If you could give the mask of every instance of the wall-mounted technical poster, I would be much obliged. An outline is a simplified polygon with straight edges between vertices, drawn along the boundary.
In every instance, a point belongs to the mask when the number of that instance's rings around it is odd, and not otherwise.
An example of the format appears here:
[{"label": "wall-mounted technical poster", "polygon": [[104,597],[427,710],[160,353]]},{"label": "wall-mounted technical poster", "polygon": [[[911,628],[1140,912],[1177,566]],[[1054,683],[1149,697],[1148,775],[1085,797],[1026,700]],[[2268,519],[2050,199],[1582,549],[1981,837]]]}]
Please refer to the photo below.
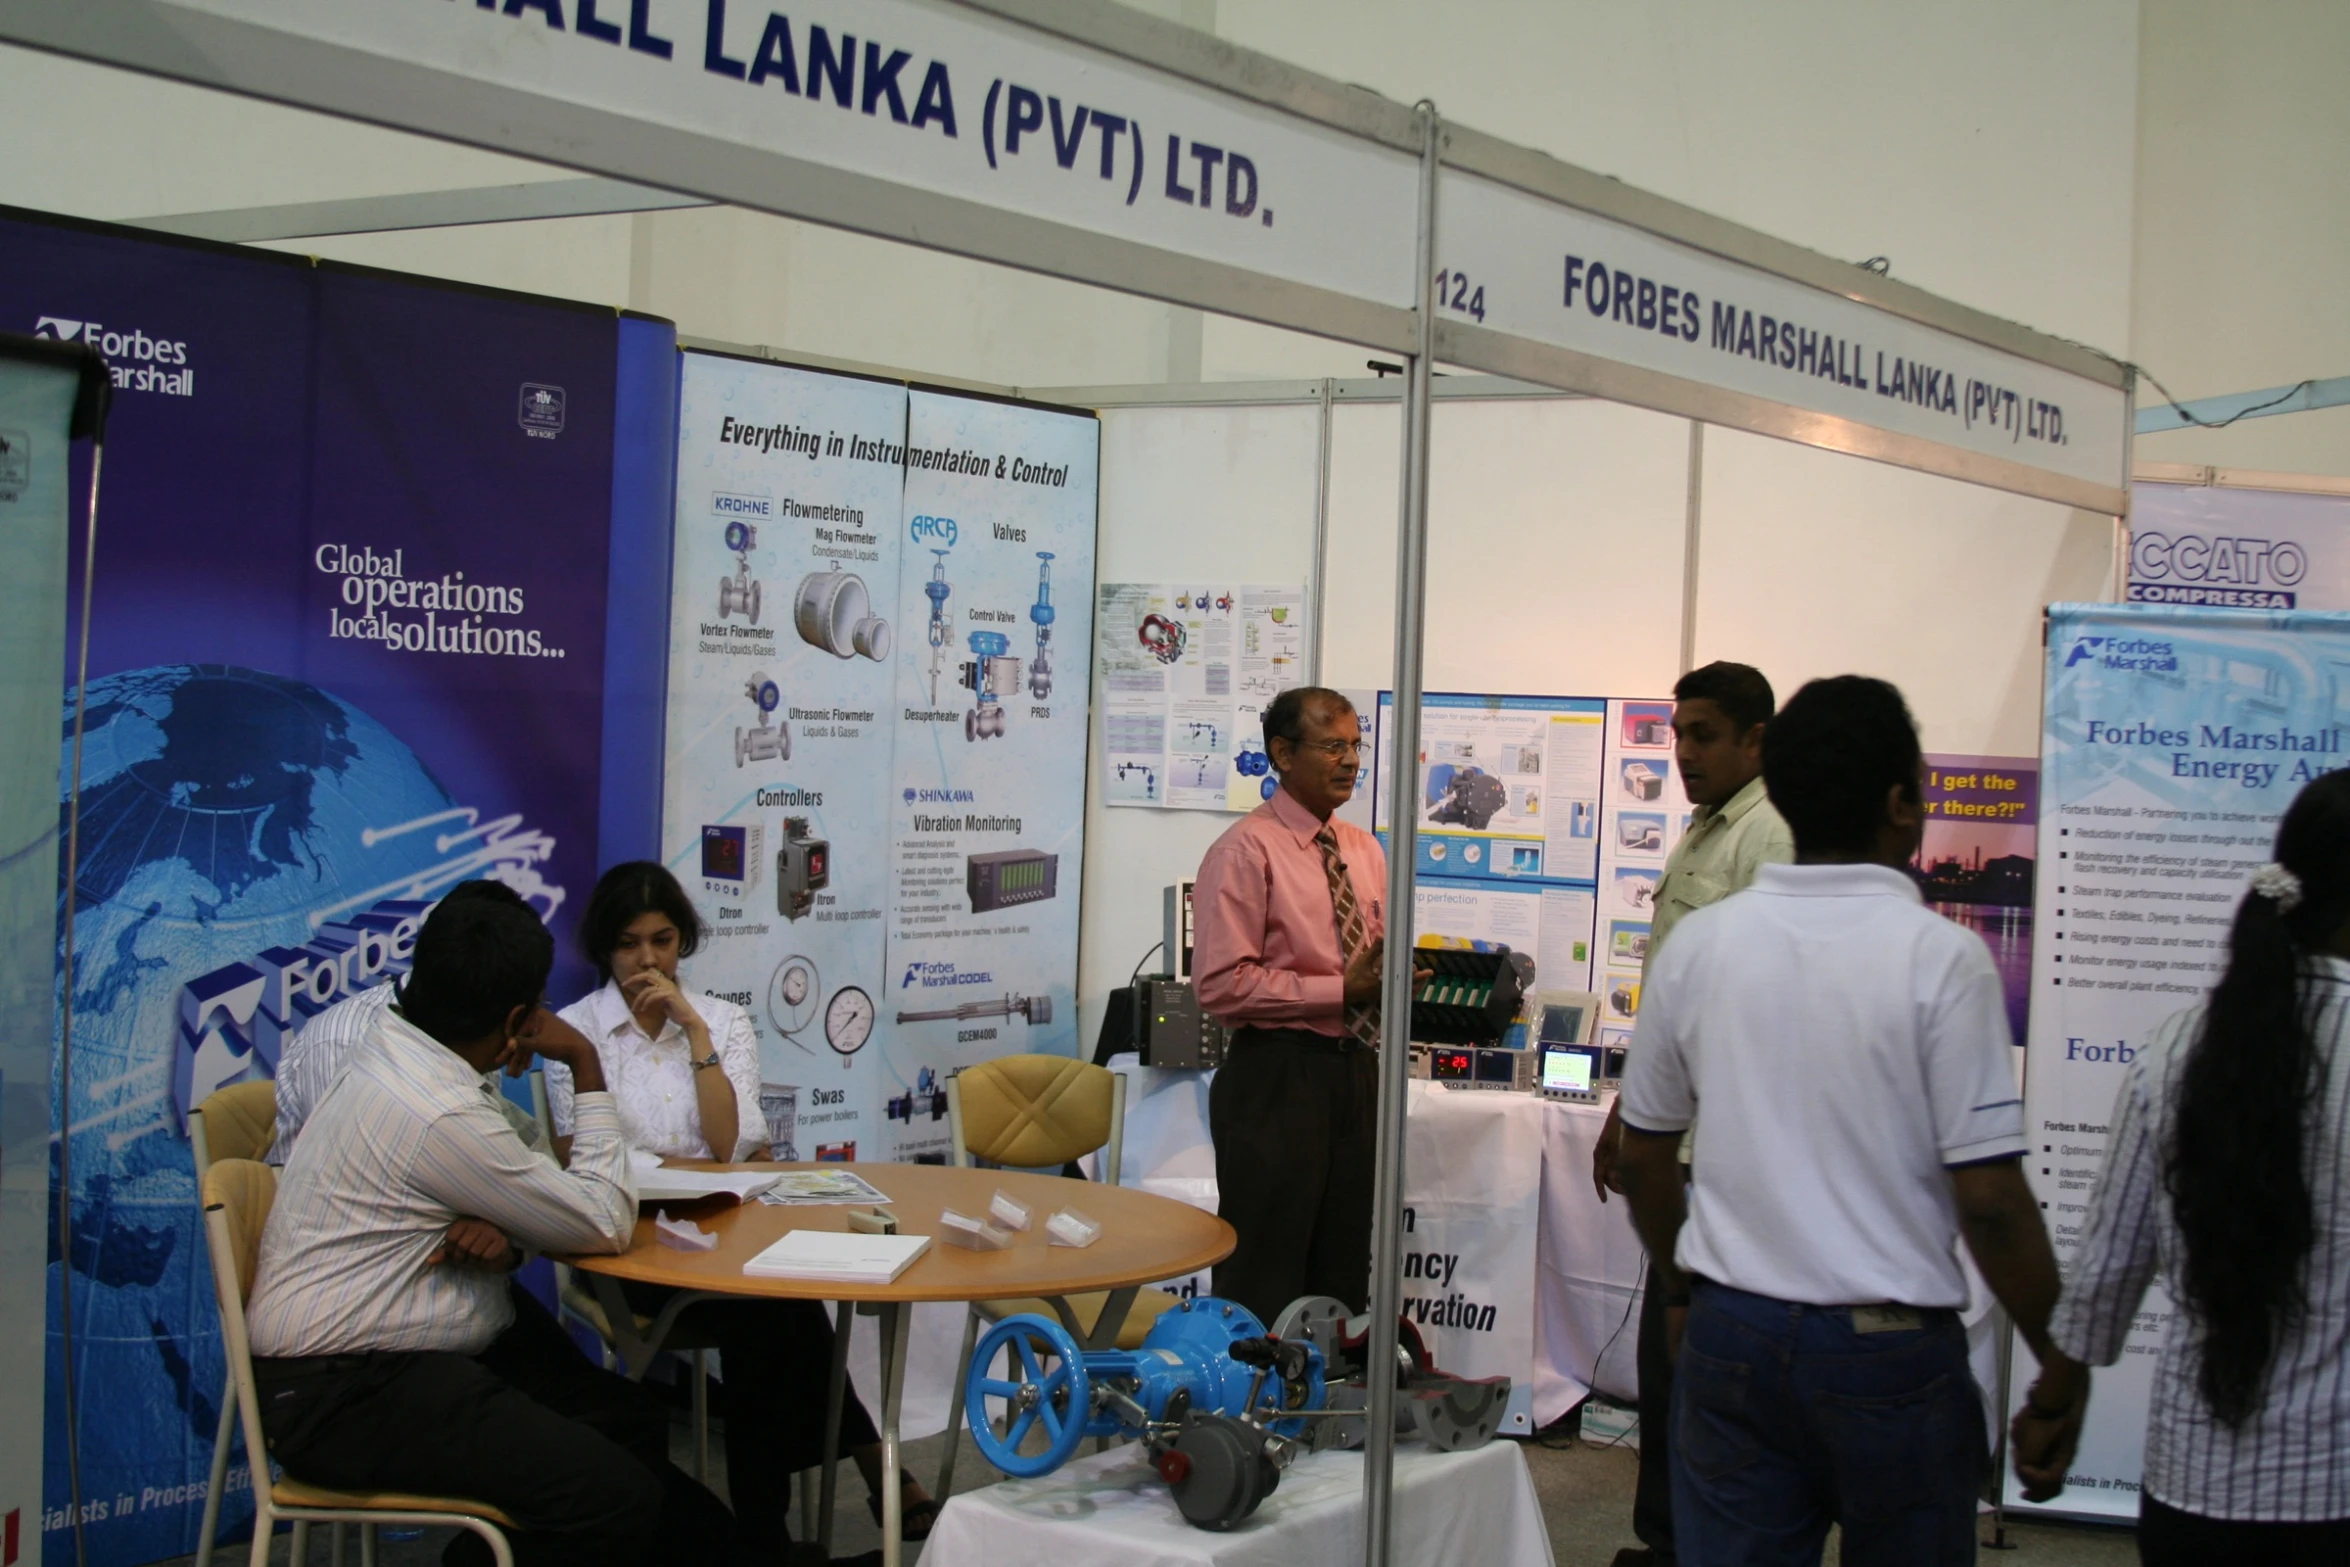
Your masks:
[{"label": "wall-mounted technical poster", "polygon": [[[1384,842],[1393,811],[1408,807],[1419,815],[1416,909],[1417,934],[1496,941],[1534,955],[1541,986],[1579,990],[1591,988],[1594,917],[1605,890],[1599,882],[1607,703],[1597,699],[1430,692],[1423,697],[1420,756],[1400,803],[1397,777],[1374,761],[1374,819]],[[1383,736],[1392,719],[1393,693],[1380,693],[1375,732]]]},{"label": "wall-mounted technical poster", "polygon": [[[2060,1265],[2075,1260],[2107,1149],[2112,1111],[2127,1066],[2162,1020],[2200,1001],[2224,971],[2229,930],[2253,869],[2270,858],[2278,820],[2305,783],[2350,761],[2350,614],[2058,604],[2049,613],[2034,925],[2048,938],[2035,944],[2026,1075],[2027,1175],[2043,1204]],[[2174,1306],[2158,1287],[2149,1292],[2120,1364],[2101,1372],[2071,1479],[2051,1510],[2097,1516],[2135,1516],[2154,1358]],[[2020,1401],[2033,1376],[2031,1356],[2018,1340],[2012,1398]]]},{"label": "wall-mounted technical poster", "polygon": [[943,1081],[952,1070],[1000,1053],[1072,1050],[1095,524],[1097,425],[1091,417],[705,354],[685,354],[682,378],[663,853],[713,927],[713,940],[686,968],[691,987],[749,1007],[761,1042],[768,1129],[779,1158],[941,1161],[948,1146]]},{"label": "wall-mounted technical poster", "polygon": [[1307,628],[1303,586],[1180,583],[1104,583],[1098,589],[1100,700],[1103,713],[1100,795],[1109,805],[1249,811],[1269,798],[1277,786],[1263,740],[1261,712],[1277,693],[1304,681]]},{"label": "wall-mounted technical poster", "polygon": [[948,1146],[941,1083],[962,1066],[1007,1053],[1073,1053],[1097,507],[1099,426],[1093,415],[914,390],[907,411],[904,552],[895,612],[905,628],[895,658],[897,728],[889,843],[893,895],[875,1074],[890,1119],[874,1130],[886,1158],[942,1157]]},{"label": "wall-mounted technical poster", "polygon": [[1671,698],[1640,700],[1613,699],[1607,705],[1606,758],[1603,770],[1596,953],[1591,988],[1601,996],[1599,1042],[1611,1048],[1628,1048],[1638,1012],[1641,976],[1649,942],[1654,905],[1667,857],[1691,824],[1691,812],[1675,758]]}]

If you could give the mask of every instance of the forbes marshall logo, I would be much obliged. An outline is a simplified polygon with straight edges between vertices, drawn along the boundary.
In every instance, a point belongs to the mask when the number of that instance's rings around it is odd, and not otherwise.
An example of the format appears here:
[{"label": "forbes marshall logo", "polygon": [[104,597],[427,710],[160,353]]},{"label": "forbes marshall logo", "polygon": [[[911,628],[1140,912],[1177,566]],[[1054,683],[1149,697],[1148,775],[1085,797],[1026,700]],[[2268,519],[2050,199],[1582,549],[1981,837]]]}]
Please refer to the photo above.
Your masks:
[{"label": "forbes marshall logo", "polygon": [[189,359],[188,342],[146,333],[142,328],[123,328],[96,321],[41,315],[37,318],[32,334],[37,338],[83,343],[107,359],[113,389],[192,398],[194,371]]},{"label": "forbes marshall logo", "polygon": [[913,962],[908,964],[900,984],[900,989],[950,987],[994,984],[991,971],[961,970],[952,962]]},{"label": "forbes marshall logo", "polygon": [[2081,663],[2089,662],[2106,669],[2124,671],[2176,673],[2180,667],[2174,644],[2169,641],[2139,637],[2083,636],[2077,638],[2062,667],[2068,670]]}]

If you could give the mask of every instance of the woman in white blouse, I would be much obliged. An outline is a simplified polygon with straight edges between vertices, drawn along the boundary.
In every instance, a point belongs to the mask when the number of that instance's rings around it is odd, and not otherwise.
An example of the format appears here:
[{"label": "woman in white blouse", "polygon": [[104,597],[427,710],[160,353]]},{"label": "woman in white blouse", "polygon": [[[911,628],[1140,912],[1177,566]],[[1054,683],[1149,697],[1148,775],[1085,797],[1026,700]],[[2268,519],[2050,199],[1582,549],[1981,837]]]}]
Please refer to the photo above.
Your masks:
[{"label": "woman in white blouse", "polygon": [[[595,1044],[630,1147],[670,1158],[737,1161],[767,1157],[768,1141],[759,1098],[761,1071],[753,1024],[744,1008],[712,995],[685,993],[677,966],[700,946],[705,925],[672,873],[653,861],[613,866],[598,882],[580,922],[581,946],[605,982],[559,1014]],[[725,1405],[738,1413],[724,1421],[730,1497],[746,1536],[785,1554],[790,1475],[819,1464],[834,1332],[823,1308],[815,1301],[747,1300],[698,1303],[681,1317],[681,1324],[719,1349]],[[852,1385],[844,1394],[841,1446],[874,1490],[868,1505],[879,1521],[880,1437]],[[560,1149],[568,1147],[573,1094],[569,1071],[549,1061],[546,1084]],[[903,1472],[905,1539],[925,1538],[938,1507],[911,1476]],[[630,1282],[624,1286],[636,1311],[656,1314],[670,1292]]]}]

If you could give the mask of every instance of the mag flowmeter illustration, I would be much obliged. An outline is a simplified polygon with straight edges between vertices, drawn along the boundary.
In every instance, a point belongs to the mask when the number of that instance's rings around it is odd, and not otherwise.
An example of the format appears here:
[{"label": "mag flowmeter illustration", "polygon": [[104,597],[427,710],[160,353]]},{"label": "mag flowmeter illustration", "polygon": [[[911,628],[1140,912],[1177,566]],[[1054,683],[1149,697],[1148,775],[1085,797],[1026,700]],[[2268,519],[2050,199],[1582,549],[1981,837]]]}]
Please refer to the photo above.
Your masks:
[{"label": "mag flowmeter illustration", "polygon": [[1032,697],[1040,702],[1049,698],[1052,687],[1052,672],[1050,660],[1051,629],[1055,614],[1051,599],[1050,563],[1055,558],[1052,551],[1037,551],[1040,562],[1038,596],[1027,612],[1036,629],[1036,652],[1031,665],[1029,683]]},{"label": "mag flowmeter illustration", "polygon": [[889,623],[873,614],[868,588],[858,575],[841,571],[836,564],[831,570],[809,574],[802,581],[795,596],[794,620],[798,633],[804,642],[843,660],[858,655],[877,662],[887,658],[891,643]]},{"label": "mag flowmeter illustration", "polygon": [[1005,733],[1006,721],[1002,700],[1017,690],[1021,679],[1021,659],[1009,653],[1010,641],[1002,632],[974,631],[967,636],[972,658],[963,664],[961,683],[975,694],[975,707],[965,715],[966,740],[1000,737]]},{"label": "mag flowmeter illustration", "polygon": [[810,822],[804,817],[787,817],[784,824],[784,836],[777,856],[778,910],[786,919],[798,921],[812,910],[816,892],[829,885],[830,843],[810,836]]},{"label": "mag flowmeter illustration", "polygon": [[780,686],[762,672],[754,672],[745,684],[745,695],[755,708],[755,722],[751,728],[736,727],[734,753],[738,768],[752,761],[790,760],[791,748],[788,721],[773,717],[783,704]]},{"label": "mag flowmeter illustration", "polygon": [[702,877],[708,886],[738,897],[746,897],[759,885],[764,869],[764,829],[756,824],[720,824],[703,826],[701,849]]},{"label": "mag flowmeter illustration", "polygon": [[741,614],[753,625],[757,624],[761,601],[761,584],[750,576],[750,552],[756,548],[757,533],[754,525],[738,519],[728,521],[725,531],[725,546],[737,556],[737,571],[732,578],[722,577],[719,586],[719,618],[723,620],[734,614]]},{"label": "mag flowmeter illustration", "polygon": [[928,637],[931,654],[929,665],[930,703],[935,708],[938,698],[938,682],[951,633],[944,608],[952,590],[945,574],[945,562],[949,551],[933,547],[934,563],[931,575],[923,589],[929,602]]},{"label": "mag flowmeter illustration", "polygon": [[1006,907],[1052,899],[1056,896],[1058,855],[1030,848],[974,854],[967,856],[967,892],[972,913],[980,913]]}]

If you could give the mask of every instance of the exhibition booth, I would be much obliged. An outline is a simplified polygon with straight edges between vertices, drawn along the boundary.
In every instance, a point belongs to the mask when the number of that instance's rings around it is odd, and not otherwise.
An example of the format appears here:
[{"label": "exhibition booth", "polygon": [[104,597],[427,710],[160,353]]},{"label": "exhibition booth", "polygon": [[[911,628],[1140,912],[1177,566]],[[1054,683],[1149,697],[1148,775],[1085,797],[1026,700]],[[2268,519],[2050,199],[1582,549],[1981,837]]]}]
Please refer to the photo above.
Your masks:
[{"label": "exhibition booth", "polygon": [[[2009,986],[2034,1126],[2097,1121],[2114,1077],[2065,1041],[2141,1035],[2179,975],[2104,995],[2034,931],[2078,934],[2092,871],[2056,810],[2108,811],[2141,781],[2081,726],[2145,672],[2206,725],[2246,722],[2233,701],[2324,729],[2337,665],[2301,651],[2338,627],[2210,609],[2209,520],[2174,520],[2153,552],[2128,533],[2131,376],[2117,362],[1339,84],[1117,8],[1002,0],[815,4],[783,19],[647,0],[607,23],[591,7],[389,8],[331,18],[265,0],[112,0],[68,9],[0,2],[1,39],[1360,344],[1400,372],[1357,380],[1136,387],[983,387],[688,338],[653,318],[30,214],[0,212],[0,315],[104,355],[116,389],[103,447],[28,414],[46,552],[65,706],[62,813],[3,844],[45,958],[51,852],[63,883],[60,1052],[10,1032],[7,1085],[52,1078],[63,1116],[44,1161],[10,1123],[6,1257],[52,1256],[8,1301],[48,1331],[0,1372],[8,1418],[47,1433],[6,1492],[36,1498],[49,1559],[134,1564],[194,1549],[210,1501],[230,1533],[254,1513],[244,1456],[219,1466],[224,1349],[187,1116],[220,1088],[271,1076],[284,1040],[329,1004],[401,971],[418,916],[451,883],[486,873],[522,889],[561,939],[555,997],[589,988],[569,938],[597,869],[633,857],[671,866],[713,928],[690,981],[751,1013],[775,1159],[843,1164],[915,1234],[998,1195],[955,1155],[982,1146],[958,1076],[1008,1055],[1102,1059],[1117,1076],[1116,1200],[1172,1199],[1195,1219],[1011,1184],[1027,1233],[947,1247],[838,1308],[887,1450],[987,1405],[992,1358],[1060,1344],[1059,1386],[1127,1388],[1114,1338],[1138,1287],[1209,1294],[1207,1061],[1132,1052],[1110,1004],[1141,975],[1184,977],[1179,893],[1214,837],[1271,791],[1257,714],[1288,685],[1346,689],[1376,734],[1373,786],[1351,807],[1390,847],[1388,906],[1444,949],[1531,957],[1523,1028],[1418,1081],[1403,1050],[1383,1057],[1369,1361],[1392,1363],[1402,1320],[1447,1373],[1511,1381],[1484,1434],[1530,1435],[1598,1392],[1629,1403],[1640,1251],[1624,1211],[1592,1191],[1590,1152],[1636,1019],[1649,896],[1686,819],[1666,728],[1675,673],[1714,656],[1895,678],[1926,724],[1981,737],[1929,780],[1961,834],[1927,852],[1928,894],[1989,940]],[[971,1432],[1015,1479],[947,1509],[935,1560],[1084,1559],[1109,1530],[1187,1561],[1272,1530],[1303,1560],[1426,1561],[1478,1530],[1480,1559],[1548,1560],[1539,1507],[1509,1443],[1427,1444],[1374,1377],[1359,1451],[1308,1452],[1237,1534],[1191,1532],[1129,1446],[1079,1455],[1080,1436],[1137,1432],[1104,1397],[1035,1464],[1003,1426]],[[2145,1395],[2104,1384],[2067,1516],[2131,1516]],[[967,1302],[1088,1292],[1115,1301],[1065,1338],[971,1340]],[[1547,1002],[1579,1004],[1586,1076],[1541,1088],[1496,1052],[1535,1055]],[[2148,810],[2215,811],[2254,787],[2266,822],[2292,793],[2283,770],[2258,782],[2186,772]],[[2059,1223],[2103,1145],[2087,1130],[2031,1176]],[[744,1285],[726,1230],[708,1257],[638,1250],[702,1291]],[[814,1197],[744,1203],[731,1226],[843,1225]],[[1985,1387],[2021,1390],[1987,1300],[1971,1315]],[[1412,945],[1389,943],[1384,1012],[1413,1014]],[[2113,928],[2153,871],[2113,865]],[[1047,1248],[1054,1209],[1088,1242]]]}]

